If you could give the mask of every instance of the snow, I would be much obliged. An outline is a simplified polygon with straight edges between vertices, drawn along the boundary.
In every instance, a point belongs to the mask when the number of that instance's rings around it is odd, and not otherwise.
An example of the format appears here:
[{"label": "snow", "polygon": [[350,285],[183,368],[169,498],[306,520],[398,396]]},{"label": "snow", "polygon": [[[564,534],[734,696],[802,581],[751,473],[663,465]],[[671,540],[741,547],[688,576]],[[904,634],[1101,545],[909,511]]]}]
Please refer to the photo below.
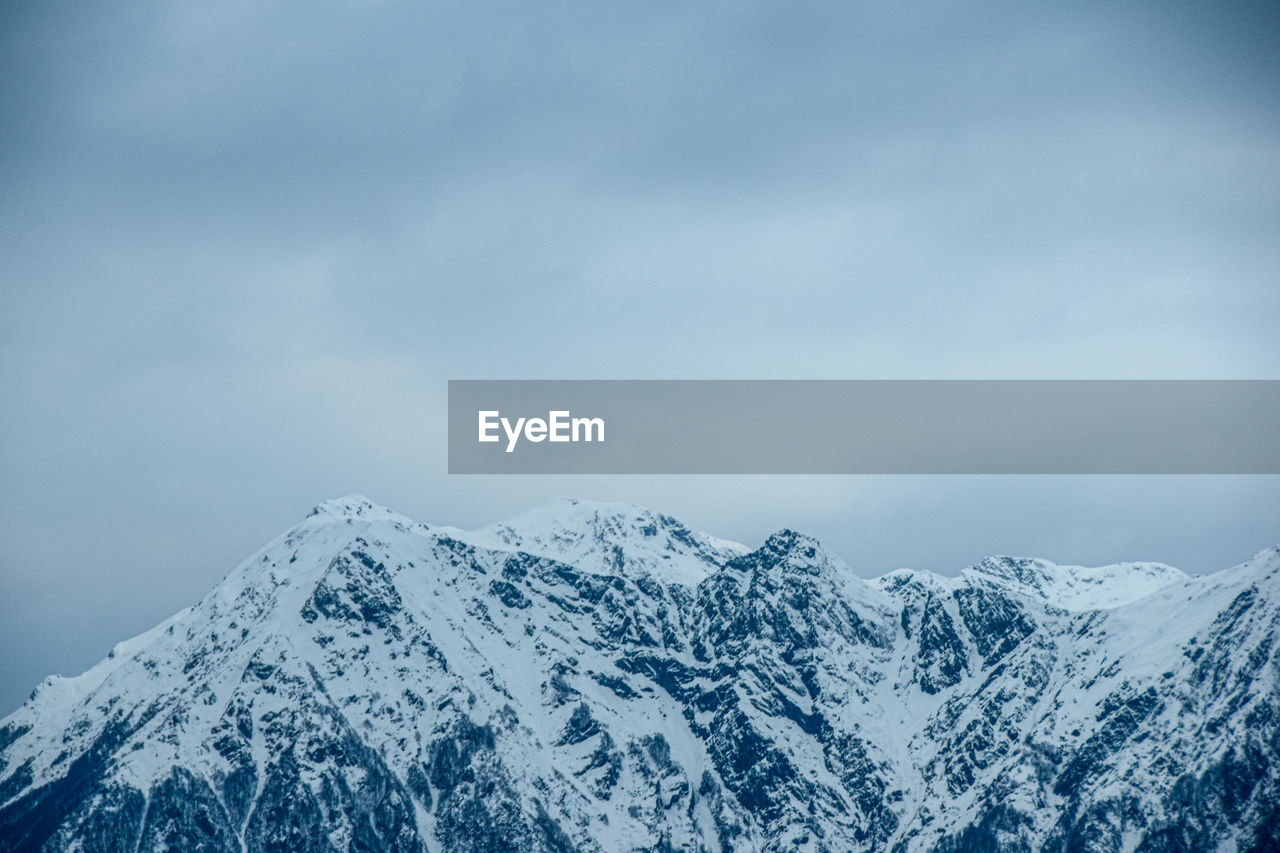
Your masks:
[{"label": "snow", "polygon": [[1045,560],[1001,556],[988,558],[961,573],[965,579],[982,578],[989,579],[1023,595],[1039,597],[1052,606],[1071,611],[1110,609],[1136,602],[1167,586],[1184,582],[1190,577],[1176,568],[1157,562],[1132,562],[1092,567],[1057,565]]},{"label": "snow", "polygon": [[460,535],[471,543],[496,550],[518,550],[554,559],[601,574],[619,573],[632,577],[648,574],[664,582],[695,586],[723,562],[751,550],[743,545],[692,531],[673,518],[633,504],[586,501],[573,498],[559,498],[509,520]]},{"label": "snow", "polygon": [[[317,702],[369,740],[395,769],[423,762],[422,749],[460,714],[482,726],[513,712],[520,726],[502,733],[501,759],[529,793],[547,785],[608,849],[621,849],[651,832],[628,808],[654,793],[627,757],[612,800],[600,801],[593,791],[596,773],[574,774],[603,739],[553,749],[578,703],[584,703],[620,750],[660,732],[692,788],[717,768],[706,741],[687,722],[685,705],[665,689],[622,667],[618,642],[605,635],[665,621],[683,645],[656,649],[693,674],[683,689],[713,692],[718,676],[692,653],[700,612],[682,610],[709,577],[730,578],[743,603],[759,609],[760,631],[740,637],[733,689],[752,724],[808,778],[834,790],[840,783],[813,737],[775,709],[780,698],[865,742],[870,763],[885,773],[889,790],[903,790],[896,840],[911,841],[930,811],[936,827],[961,828],[988,785],[1004,778],[1025,813],[1049,815],[1054,809],[1027,762],[1024,746],[1069,753],[1097,729],[1101,703],[1152,686],[1171,691],[1160,716],[1144,723],[1153,736],[1196,744],[1200,763],[1229,743],[1231,725],[1212,737],[1197,729],[1209,713],[1247,713],[1250,702],[1274,700],[1275,674],[1238,710],[1224,696],[1195,694],[1185,685],[1195,665],[1186,649],[1210,646],[1223,630],[1215,620],[1247,589],[1262,589],[1262,605],[1231,624],[1229,664],[1237,672],[1275,624],[1280,603],[1280,549],[1268,549],[1237,568],[1195,579],[1159,562],[1067,567],[1029,558],[991,557],[953,577],[902,569],[866,582],[814,540],[784,530],[768,541],[781,552],[754,577],[746,546],[692,531],[676,519],[639,506],[562,499],[476,531],[424,525],[355,495],[322,502],[308,517],[252,555],[200,602],[114,649],[111,656],[77,678],[50,678],[3,725],[32,727],[3,754],[8,769],[31,759],[32,789],[58,776],[57,754],[86,750],[111,721],[150,707],[158,712],[122,746],[113,777],[145,790],[178,762],[211,775],[228,770],[210,735],[236,703],[244,703],[257,723],[250,747],[259,768],[281,747],[264,735],[264,717],[314,721]],[[994,685],[953,593],[974,588],[1003,590],[1014,597],[1038,630],[1006,654]],[[908,610],[932,594],[954,626],[966,663],[957,683],[932,695],[919,688],[920,634],[906,631]],[[968,754],[977,781],[953,796],[943,775],[967,733],[986,725],[992,695],[1003,717],[993,736],[1017,744],[1005,759],[989,744]],[[1105,785],[1146,784],[1148,800],[1161,791],[1154,757],[1140,752],[1117,762]],[[687,842],[715,826],[709,804],[700,798],[682,819]],[[780,647],[777,619],[818,643],[798,655]],[[528,604],[507,607],[493,593],[495,583],[510,583]],[[583,572],[633,582],[576,587],[567,579]],[[622,679],[641,695],[624,701],[600,679]],[[573,696],[561,703],[549,682],[557,666]],[[812,654],[815,693],[796,674]],[[707,705],[689,716],[709,726],[718,708]],[[773,591],[748,599],[750,584],[768,581]],[[430,834],[435,818],[418,807],[420,829]],[[862,640],[852,621],[884,644]],[[363,615],[344,622],[342,607]]]}]

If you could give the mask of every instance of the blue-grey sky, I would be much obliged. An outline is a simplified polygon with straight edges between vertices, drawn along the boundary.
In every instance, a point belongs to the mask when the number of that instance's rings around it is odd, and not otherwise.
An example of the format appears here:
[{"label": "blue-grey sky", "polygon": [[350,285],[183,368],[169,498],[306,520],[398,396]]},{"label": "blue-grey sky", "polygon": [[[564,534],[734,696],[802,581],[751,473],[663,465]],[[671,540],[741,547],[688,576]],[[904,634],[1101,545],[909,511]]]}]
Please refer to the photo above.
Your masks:
[{"label": "blue-grey sky", "polygon": [[238,561],[323,499],[357,490],[420,520],[475,527],[562,494],[651,504],[711,532],[755,544],[782,525],[814,532],[866,576],[904,565],[951,573],[989,553],[1033,554],[1066,563],[1157,558],[1197,572],[1227,567],[1280,540],[1279,478],[449,478],[445,473],[444,404],[447,378],[1280,378],[1280,10],[1272,3],[987,3],[483,4],[242,2],[69,4],[17,1],[0,11],[0,714],[11,710],[45,673],[79,673],[118,642],[195,600]]}]

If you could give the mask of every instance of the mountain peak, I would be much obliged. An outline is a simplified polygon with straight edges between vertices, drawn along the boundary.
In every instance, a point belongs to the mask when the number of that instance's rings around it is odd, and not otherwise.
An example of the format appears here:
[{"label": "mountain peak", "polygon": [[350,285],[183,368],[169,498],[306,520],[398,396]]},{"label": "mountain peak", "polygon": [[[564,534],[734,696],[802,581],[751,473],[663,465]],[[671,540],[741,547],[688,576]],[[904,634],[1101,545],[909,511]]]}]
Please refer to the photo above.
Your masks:
[{"label": "mountain peak", "polygon": [[823,548],[818,540],[807,534],[788,528],[784,528],[775,532],[768,537],[762,547],[779,554],[798,552],[807,557],[815,556]]},{"label": "mountain peak", "polygon": [[572,498],[558,498],[506,521],[479,529],[468,536],[476,543],[502,549],[514,549],[579,565],[597,573],[648,574],[667,582],[691,585],[698,583],[723,562],[750,550],[742,545],[694,531],[675,518],[635,504],[590,501]]},{"label": "mountain peak", "polygon": [[384,506],[378,504],[363,495],[354,493],[345,496],[326,500],[315,506],[308,515],[307,519],[330,519],[334,520],[355,519],[367,521],[384,521],[413,524],[412,520]]},{"label": "mountain peak", "polygon": [[868,583],[874,587],[887,591],[901,590],[905,587],[912,586],[928,592],[948,592],[956,586],[956,579],[925,570],[905,568],[896,569],[874,578],[869,579]]},{"label": "mountain peak", "polygon": [[1169,585],[1186,581],[1189,576],[1175,568],[1158,562],[1129,562],[1093,567],[1058,565],[1046,560],[1006,556],[992,556],[963,571],[962,576],[972,579],[986,579],[1024,595],[1041,599],[1055,607],[1071,611],[1110,609],[1126,605],[1144,598]]}]

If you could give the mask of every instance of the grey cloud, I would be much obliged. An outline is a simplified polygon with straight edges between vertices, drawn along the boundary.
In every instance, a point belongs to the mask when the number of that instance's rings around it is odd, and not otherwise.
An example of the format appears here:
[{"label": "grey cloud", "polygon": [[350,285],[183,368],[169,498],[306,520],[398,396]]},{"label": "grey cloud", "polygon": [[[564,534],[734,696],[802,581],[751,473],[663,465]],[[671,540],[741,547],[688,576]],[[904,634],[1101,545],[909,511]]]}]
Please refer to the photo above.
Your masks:
[{"label": "grey cloud", "polygon": [[1,712],[50,671],[73,672],[194,598],[243,556],[323,498],[358,490],[422,520],[478,526],[559,494],[648,503],[712,532],[756,543],[778,526],[810,530],[868,574],[905,564],[951,572],[992,550],[1034,553],[1067,562],[1157,557],[1196,571],[1227,566],[1280,539],[1272,479],[1006,480],[788,478],[450,479],[444,473],[444,380],[467,377],[1152,377],[1274,377],[1280,368],[1276,339],[1280,138],[1274,4],[1098,4],[1052,9],[1005,2],[965,10],[950,4],[428,5],[367,0],[318,8],[289,2],[186,5],[8,3],[0,17],[0,520]]}]

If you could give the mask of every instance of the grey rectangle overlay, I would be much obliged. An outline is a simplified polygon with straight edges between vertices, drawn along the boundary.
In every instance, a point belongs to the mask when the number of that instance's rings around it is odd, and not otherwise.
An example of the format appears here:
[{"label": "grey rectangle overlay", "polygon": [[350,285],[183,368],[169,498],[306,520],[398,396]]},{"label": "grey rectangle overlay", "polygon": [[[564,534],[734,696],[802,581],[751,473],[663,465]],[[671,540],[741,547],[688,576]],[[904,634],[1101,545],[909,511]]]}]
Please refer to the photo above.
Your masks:
[{"label": "grey rectangle overlay", "polygon": [[[449,380],[448,465],[452,474],[1280,474],[1280,380]],[[558,441],[532,441],[522,430],[509,453],[509,434],[489,416],[493,441],[480,442],[480,412],[498,412],[513,427],[519,418],[548,420],[558,410]],[[586,419],[603,420],[603,441],[599,440]],[[577,441],[571,440],[570,418],[580,418]]]}]

